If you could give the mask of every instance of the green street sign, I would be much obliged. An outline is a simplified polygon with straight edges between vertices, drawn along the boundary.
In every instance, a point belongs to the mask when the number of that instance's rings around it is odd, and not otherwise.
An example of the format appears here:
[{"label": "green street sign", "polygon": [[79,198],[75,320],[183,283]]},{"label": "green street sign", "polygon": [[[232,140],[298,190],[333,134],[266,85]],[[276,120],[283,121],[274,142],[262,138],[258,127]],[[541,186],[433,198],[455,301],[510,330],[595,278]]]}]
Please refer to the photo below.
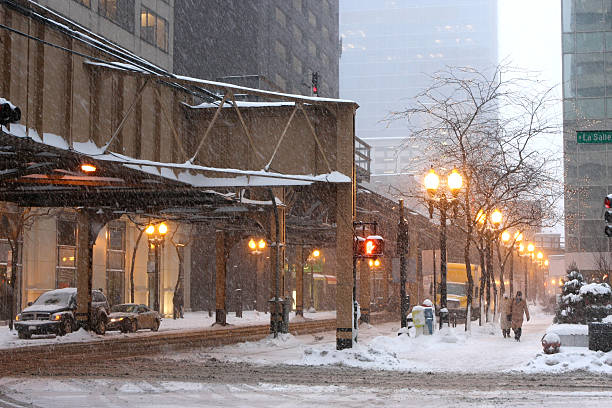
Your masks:
[{"label": "green street sign", "polygon": [[577,131],[577,143],[582,144],[607,143],[612,143],[612,131]]}]

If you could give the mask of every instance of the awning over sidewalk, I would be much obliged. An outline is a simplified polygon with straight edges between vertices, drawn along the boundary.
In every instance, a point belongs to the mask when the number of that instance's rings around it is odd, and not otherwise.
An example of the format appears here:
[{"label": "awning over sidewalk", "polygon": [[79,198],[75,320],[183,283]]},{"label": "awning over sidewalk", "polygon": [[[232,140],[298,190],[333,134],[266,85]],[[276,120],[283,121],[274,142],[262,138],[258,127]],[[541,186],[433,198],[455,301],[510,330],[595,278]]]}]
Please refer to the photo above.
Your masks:
[{"label": "awning over sidewalk", "polygon": [[[337,172],[315,176],[303,175],[289,175],[271,172],[207,167],[188,163],[167,163],[142,160],[111,152],[105,152],[92,142],[73,144],[72,149],[61,136],[45,133],[42,138],[30,131],[30,137],[25,137],[25,128],[20,125],[11,125],[11,133],[0,132],[0,200],[14,202],[22,206],[43,207],[108,207],[129,211],[174,206],[216,206],[238,202],[247,206],[270,205],[269,201],[248,200],[239,195],[211,190],[238,187],[269,187],[310,185],[314,183],[350,183],[350,178]],[[91,164],[95,170],[88,172],[82,170],[82,164]]]}]

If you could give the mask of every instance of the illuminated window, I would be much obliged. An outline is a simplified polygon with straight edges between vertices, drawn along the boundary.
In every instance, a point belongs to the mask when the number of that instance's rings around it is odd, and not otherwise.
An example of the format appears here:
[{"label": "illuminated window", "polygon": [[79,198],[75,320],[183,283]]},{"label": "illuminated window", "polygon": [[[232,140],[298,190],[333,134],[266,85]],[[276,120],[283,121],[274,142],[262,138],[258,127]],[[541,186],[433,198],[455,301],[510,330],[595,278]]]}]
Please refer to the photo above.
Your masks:
[{"label": "illuminated window", "polygon": [[140,36],[145,42],[149,43],[166,52],[168,51],[168,25],[167,20],[157,15],[145,7],[141,7],[140,30]]},{"label": "illuminated window", "polygon": [[123,303],[124,299],[125,258],[126,250],[126,242],[125,238],[126,232],[126,227],[125,222],[119,221],[115,221],[108,224],[107,231],[107,260],[106,264],[107,278],[107,297],[111,305]]},{"label": "illuminated window", "polygon": [[77,224],[75,219],[66,217],[57,220],[57,255],[56,278],[56,288],[72,287],[76,287],[76,261],[77,253],[76,249],[77,241]]},{"label": "illuminated window", "polygon": [[98,12],[102,16],[112,21],[123,28],[132,33],[134,32],[134,15],[135,11],[134,0],[99,0]]}]

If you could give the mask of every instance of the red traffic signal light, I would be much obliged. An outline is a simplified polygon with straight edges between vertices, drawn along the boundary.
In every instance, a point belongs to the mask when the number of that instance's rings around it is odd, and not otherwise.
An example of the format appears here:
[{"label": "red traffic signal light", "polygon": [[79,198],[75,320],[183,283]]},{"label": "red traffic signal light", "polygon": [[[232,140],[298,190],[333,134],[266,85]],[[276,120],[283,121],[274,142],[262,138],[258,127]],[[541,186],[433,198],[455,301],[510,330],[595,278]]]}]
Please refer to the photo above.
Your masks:
[{"label": "red traffic signal light", "polygon": [[608,209],[612,208],[612,194],[611,194],[604,198],[604,206],[607,210]]},{"label": "red traffic signal light", "polygon": [[377,258],[383,255],[384,247],[384,239],[380,236],[369,236],[363,240],[363,238],[359,239],[358,244],[358,256],[366,258]]}]

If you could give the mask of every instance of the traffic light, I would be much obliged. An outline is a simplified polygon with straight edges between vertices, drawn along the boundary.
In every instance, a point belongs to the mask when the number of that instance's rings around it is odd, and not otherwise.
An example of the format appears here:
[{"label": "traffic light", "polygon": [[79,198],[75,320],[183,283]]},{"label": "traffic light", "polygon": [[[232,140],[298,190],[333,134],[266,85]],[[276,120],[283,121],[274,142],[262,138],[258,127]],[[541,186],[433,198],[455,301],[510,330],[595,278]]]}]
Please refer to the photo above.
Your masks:
[{"label": "traffic light", "polygon": [[364,239],[358,236],[357,245],[358,245],[357,252],[357,256],[364,258],[377,258],[382,256],[384,251],[384,240],[381,236],[375,235],[377,236],[369,236]]},{"label": "traffic light", "polygon": [[604,218],[606,222],[606,225],[604,231],[606,236],[611,237],[612,237],[612,194],[610,194],[604,199],[604,203],[605,211]]},{"label": "traffic light", "polygon": [[312,75],[312,91],[314,95],[318,96],[319,82],[319,73],[317,72],[313,72]]},{"label": "traffic light", "polygon": [[0,125],[5,126],[10,123],[14,123],[19,121],[21,117],[21,113],[19,108],[9,103],[0,103]]}]

